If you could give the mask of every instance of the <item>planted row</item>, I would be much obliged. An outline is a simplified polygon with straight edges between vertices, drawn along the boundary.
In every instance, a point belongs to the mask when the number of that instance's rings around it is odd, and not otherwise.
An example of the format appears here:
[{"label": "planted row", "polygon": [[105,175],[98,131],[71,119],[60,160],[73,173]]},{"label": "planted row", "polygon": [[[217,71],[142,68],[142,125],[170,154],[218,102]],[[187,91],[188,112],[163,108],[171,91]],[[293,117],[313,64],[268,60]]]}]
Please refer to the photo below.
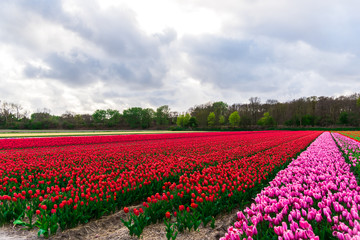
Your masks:
[{"label": "planted row", "polygon": [[130,213],[128,219],[123,221],[130,231],[130,234],[140,236],[144,227],[152,223],[164,220],[173,216],[172,223],[173,227],[166,228],[174,234],[178,231],[197,229],[202,222],[206,226],[209,222],[213,222],[218,214],[224,211],[229,211],[236,207],[239,203],[244,204],[250,200],[254,193],[261,189],[264,183],[283,167],[283,165],[303,149],[321,133],[319,132],[308,132],[304,133],[292,134],[292,138],[273,138],[272,143],[272,147],[264,149],[252,155],[241,158],[234,158],[228,161],[218,161],[216,165],[207,167],[189,174],[189,173],[184,174],[180,177],[178,182],[166,182],[163,191],[147,197],[147,201],[143,203],[143,208],[134,210],[134,212]]},{"label": "planted row", "polygon": [[319,137],[305,151],[284,170],[279,172],[273,181],[256,196],[254,203],[243,211],[237,213],[238,221],[231,227],[222,239],[241,239],[245,238],[268,239],[357,239],[360,235],[360,228],[358,211],[360,207],[360,189],[353,174],[350,170],[350,165],[346,163],[344,157],[329,133],[324,133]]},{"label": "planted row", "polygon": [[[314,132],[295,132],[265,131],[261,132],[213,133],[181,134],[176,138],[165,138],[159,139],[159,135],[152,136],[138,135],[139,140],[135,141],[99,143],[98,137],[85,137],[77,138],[76,145],[65,146],[66,141],[48,138],[40,139],[29,148],[20,149],[14,148],[0,151],[0,223],[14,222],[32,228],[35,222],[40,234],[46,235],[56,232],[58,227],[62,229],[71,228],[90,220],[115,211],[127,205],[132,204],[163,191],[178,183],[181,176],[188,176],[209,167],[228,163],[271,148],[284,142],[290,142],[295,139],[309,138],[309,142],[316,137]],[[212,184],[217,194],[221,181]],[[182,185],[193,192],[194,186],[188,187],[187,183]],[[106,141],[111,141],[114,136],[105,136]],[[59,146],[48,146],[58,142]],[[11,140],[0,140],[4,143]],[[41,143],[46,146],[40,148]],[[24,147],[25,145],[14,145]]]},{"label": "planted row", "polygon": [[[186,133],[172,134],[174,133],[166,134],[154,134],[124,135],[102,136],[88,136],[66,137],[50,137],[32,138],[28,138],[0,139],[0,149],[27,148],[47,147],[56,146],[76,145],[95,144],[108,143],[121,142],[123,143],[136,141],[157,140],[163,140],[170,139],[202,137],[218,136],[239,134],[235,132],[231,132],[223,133],[214,132],[205,134],[201,133]],[[252,132],[243,132],[243,134],[249,134]]]},{"label": "planted row", "polygon": [[342,135],[338,133],[332,133],[332,134],[338,145],[341,150],[343,151],[345,159],[350,165],[351,170],[355,175],[357,179],[358,183],[359,186],[360,182],[360,163],[359,165],[360,157],[360,142],[357,141],[348,137]]}]

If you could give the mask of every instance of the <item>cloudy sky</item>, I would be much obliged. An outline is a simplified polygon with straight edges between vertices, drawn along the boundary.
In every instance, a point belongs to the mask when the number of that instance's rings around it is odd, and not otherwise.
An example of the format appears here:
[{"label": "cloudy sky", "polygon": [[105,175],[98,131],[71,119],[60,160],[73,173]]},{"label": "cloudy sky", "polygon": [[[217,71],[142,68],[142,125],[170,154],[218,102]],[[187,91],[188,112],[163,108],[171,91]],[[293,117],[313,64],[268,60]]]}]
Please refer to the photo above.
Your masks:
[{"label": "cloudy sky", "polygon": [[336,96],[350,94],[360,90],[360,2],[356,1],[321,0],[317,1],[303,0],[154,0],[76,0],[0,0],[0,100],[17,103],[31,111],[48,107],[54,115],[66,112],[90,113],[99,108],[113,108],[121,111],[130,107],[157,107],[167,104],[175,111],[184,111],[197,104],[222,100],[228,103],[246,103],[250,97],[260,97],[264,103],[268,98],[283,101],[310,96]]}]

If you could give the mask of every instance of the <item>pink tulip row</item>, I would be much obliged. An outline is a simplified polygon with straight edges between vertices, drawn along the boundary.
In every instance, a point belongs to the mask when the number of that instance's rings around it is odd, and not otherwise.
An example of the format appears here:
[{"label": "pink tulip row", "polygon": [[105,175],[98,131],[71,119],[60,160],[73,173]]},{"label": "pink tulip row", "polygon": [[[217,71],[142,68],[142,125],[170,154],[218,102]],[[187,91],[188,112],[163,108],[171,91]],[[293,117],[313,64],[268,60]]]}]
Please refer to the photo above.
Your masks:
[{"label": "pink tulip row", "polygon": [[359,211],[360,207],[360,189],[354,176],[332,137],[330,133],[326,132],[321,135],[284,170],[280,171],[272,182],[256,196],[254,203],[243,211],[237,213],[238,220],[220,240],[258,239],[272,239],[276,237],[280,239],[360,239]]},{"label": "pink tulip row", "polygon": [[354,167],[358,164],[360,152],[360,142],[357,141],[345,136],[338,133],[332,133],[333,136],[337,143],[344,152],[348,157],[351,163]]}]

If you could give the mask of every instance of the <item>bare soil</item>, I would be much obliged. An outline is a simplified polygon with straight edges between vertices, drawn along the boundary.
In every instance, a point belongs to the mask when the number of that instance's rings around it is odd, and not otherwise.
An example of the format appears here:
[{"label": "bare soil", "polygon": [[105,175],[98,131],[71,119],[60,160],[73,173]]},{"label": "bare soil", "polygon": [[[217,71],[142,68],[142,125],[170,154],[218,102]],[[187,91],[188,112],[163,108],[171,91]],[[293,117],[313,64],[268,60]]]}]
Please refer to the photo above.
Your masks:
[{"label": "bare soil", "polygon": [[[130,235],[128,230],[119,219],[121,218],[125,219],[126,215],[122,210],[114,214],[100,218],[100,219],[91,221],[87,224],[81,225],[75,228],[62,231],[58,231],[56,235],[49,237],[49,239],[56,240],[68,239],[73,240],[93,239],[100,240],[135,240],[139,238]],[[228,227],[232,225],[236,220],[236,214],[237,210],[233,210],[232,212],[220,215],[216,219],[214,229],[210,227],[210,222],[205,228],[201,225],[197,231],[186,231],[178,234],[176,239],[181,240],[213,240],[218,239],[224,235]],[[10,239],[8,240],[26,240],[45,239],[42,237],[38,237],[37,234],[38,229],[26,230],[19,226],[6,225],[0,228],[0,240]],[[166,232],[164,223],[158,223],[146,227],[143,232],[140,239],[147,240],[166,240]],[[141,207],[140,206],[133,206],[130,210],[135,207]]]}]

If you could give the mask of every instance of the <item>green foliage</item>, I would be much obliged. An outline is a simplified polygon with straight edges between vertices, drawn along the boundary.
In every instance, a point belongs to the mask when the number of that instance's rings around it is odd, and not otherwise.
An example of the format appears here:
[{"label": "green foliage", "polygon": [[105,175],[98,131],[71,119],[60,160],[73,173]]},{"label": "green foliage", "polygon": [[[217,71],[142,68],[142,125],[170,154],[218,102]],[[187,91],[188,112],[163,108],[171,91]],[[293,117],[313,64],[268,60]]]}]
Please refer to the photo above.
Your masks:
[{"label": "green foliage", "polygon": [[175,240],[178,233],[178,231],[176,231],[176,228],[175,223],[171,223],[169,220],[165,220],[165,223],[164,221],[166,228],[166,236],[168,240]]},{"label": "green foliage", "polygon": [[225,123],[225,118],[222,114],[219,118],[219,125],[224,125]]},{"label": "green foliage", "polygon": [[150,218],[143,214],[140,214],[138,217],[136,216],[132,213],[130,213],[129,220],[127,221],[123,219],[120,219],[123,223],[129,230],[129,233],[131,236],[135,235],[139,238],[144,228],[148,223]]},{"label": "green foliage", "polygon": [[120,112],[118,110],[108,109],[106,111],[107,126],[110,127],[112,127],[118,124],[120,120],[121,116]]},{"label": "green foliage", "polygon": [[250,116],[243,115],[241,118],[240,123],[242,127],[250,126],[251,124],[251,120]]},{"label": "green foliage", "polygon": [[142,109],[141,114],[141,127],[144,128],[148,128],[150,127],[152,122],[154,118],[155,112],[154,110],[150,108],[145,108],[147,109]]},{"label": "green foliage", "polygon": [[349,123],[348,113],[346,112],[341,112],[339,119],[340,124],[344,124],[345,125]]},{"label": "green foliage", "polygon": [[306,114],[308,115],[304,115],[302,118],[302,125],[305,126],[314,126],[315,122],[315,117],[312,115]]},{"label": "green foliage", "polygon": [[[120,122],[121,116],[120,112],[118,110],[110,109],[105,110],[101,109],[97,109],[92,115],[93,121],[98,124],[109,127],[111,127],[115,126]],[[84,124],[84,120],[81,115],[76,115],[74,121],[75,121],[77,125]]]},{"label": "green foliage", "polygon": [[184,115],[179,115],[177,118],[177,119],[176,123],[178,127],[183,127],[184,125]]},{"label": "green foliage", "polygon": [[183,121],[184,127],[188,127],[189,126],[189,122],[191,117],[189,113],[187,113],[184,117]]},{"label": "green foliage", "polygon": [[217,102],[214,102],[212,106],[214,112],[216,116],[216,121],[214,125],[216,125],[218,122],[220,125],[220,116],[225,115],[228,110],[228,104],[225,103],[221,101]]},{"label": "green foliage", "polygon": [[93,119],[95,123],[104,123],[106,118],[107,113],[106,110],[97,109],[92,115]]},{"label": "green foliage", "polygon": [[269,127],[270,126],[274,126],[276,124],[273,118],[271,117],[273,116],[270,116],[269,112],[265,112],[263,116],[263,117],[258,120],[257,124],[261,126],[265,126]]},{"label": "green foliage", "polygon": [[156,124],[160,126],[164,126],[169,124],[170,113],[170,109],[168,105],[165,105],[158,108],[157,109],[155,113],[155,116]]},{"label": "green foliage", "polygon": [[208,125],[208,126],[213,127],[215,125],[215,121],[216,119],[215,114],[214,112],[210,112],[210,114],[209,114],[207,119]]},{"label": "green foliage", "polygon": [[154,110],[149,108],[143,109],[139,107],[134,107],[123,111],[123,116],[125,120],[130,126],[132,128],[149,128],[154,118],[155,113]]},{"label": "green foliage", "polygon": [[198,124],[196,117],[190,117],[188,124],[188,127],[195,128],[199,125]]},{"label": "green foliage", "polygon": [[195,117],[191,117],[189,113],[188,113],[184,115],[179,115],[176,122],[177,126],[182,127],[196,127],[198,123],[197,122],[197,121]]},{"label": "green foliage", "polygon": [[55,128],[59,127],[59,117],[50,115],[50,113],[46,112],[36,112],[31,115],[29,126],[30,129],[44,129]]},{"label": "green foliage", "polygon": [[75,125],[69,122],[65,121],[62,123],[62,127],[65,129],[74,129]]},{"label": "green foliage", "polygon": [[142,120],[141,118],[142,112],[142,108],[138,107],[134,107],[123,111],[123,116],[128,125],[132,128],[140,128],[142,124]]},{"label": "green foliage", "polygon": [[234,127],[239,126],[241,118],[240,117],[239,113],[236,111],[234,111],[234,112],[230,114],[229,118],[229,122],[232,127]]},{"label": "green foliage", "polygon": [[[328,97],[312,97],[296,99],[286,102],[280,103],[272,99],[268,100],[265,104],[261,104],[260,98],[249,98],[250,102],[246,104],[234,104],[230,106],[226,103],[221,101],[197,105],[189,109],[190,116],[182,115],[176,120],[176,114],[171,113],[168,105],[159,106],[155,111],[149,109],[135,108],[128,109],[124,111],[124,117],[118,110],[110,109],[98,109],[92,114],[78,114],[71,112],[66,112],[60,116],[51,115],[49,109],[38,110],[34,113],[30,115],[28,111],[18,104],[0,101],[0,128],[11,129],[61,129],[124,128],[148,128],[154,126],[165,129],[170,127],[175,121],[180,128],[185,128],[197,126],[202,127],[208,126],[212,128],[216,127],[223,130],[223,125],[227,124],[231,112],[237,110],[239,115],[241,115],[240,124],[242,128],[251,128],[258,123],[265,126],[280,125],[278,126],[305,127],[309,126],[316,127],[333,127],[336,125],[356,127],[360,126],[360,94],[356,93],[349,96],[341,96],[336,98]],[[262,119],[264,112],[269,112],[275,123],[267,123]],[[188,122],[192,116],[195,117],[197,121]],[[215,122],[212,114],[215,113]],[[229,126],[235,126],[238,124],[232,125],[229,122]]]}]

